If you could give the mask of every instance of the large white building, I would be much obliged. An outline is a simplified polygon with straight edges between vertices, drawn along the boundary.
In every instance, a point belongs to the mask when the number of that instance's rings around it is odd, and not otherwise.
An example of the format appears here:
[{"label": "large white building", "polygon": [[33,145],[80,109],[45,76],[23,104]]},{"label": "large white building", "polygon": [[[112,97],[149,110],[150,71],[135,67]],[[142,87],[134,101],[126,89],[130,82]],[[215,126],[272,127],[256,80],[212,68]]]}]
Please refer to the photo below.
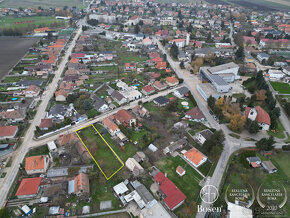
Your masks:
[{"label": "large white building", "polygon": [[94,19],[99,21],[99,23],[115,23],[116,21],[116,17],[115,15],[111,15],[95,14],[90,14],[89,17],[89,19]]}]

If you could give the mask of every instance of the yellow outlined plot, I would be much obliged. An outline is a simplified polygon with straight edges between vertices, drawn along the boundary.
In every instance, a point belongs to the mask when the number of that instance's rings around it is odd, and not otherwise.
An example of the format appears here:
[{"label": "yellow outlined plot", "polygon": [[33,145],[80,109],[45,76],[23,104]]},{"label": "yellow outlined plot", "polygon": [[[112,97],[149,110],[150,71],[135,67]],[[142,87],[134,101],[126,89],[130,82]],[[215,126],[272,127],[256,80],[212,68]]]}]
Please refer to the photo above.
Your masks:
[{"label": "yellow outlined plot", "polygon": [[[124,163],[122,161],[119,157],[107,142],[99,132],[96,127],[92,124],[85,127],[79,129],[75,131],[75,132],[82,143],[86,149],[89,153],[92,158],[97,165],[100,170],[103,174],[107,180],[108,180],[124,167]],[[117,158],[117,160],[121,163],[121,167],[115,172],[111,175],[109,177],[105,174],[103,170],[95,159],[93,155],[92,155],[90,151],[87,147],[85,143],[83,141],[81,137],[78,133],[78,131],[82,130],[91,126],[92,126],[93,128],[98,134],[108,147],[111,151]]]}]

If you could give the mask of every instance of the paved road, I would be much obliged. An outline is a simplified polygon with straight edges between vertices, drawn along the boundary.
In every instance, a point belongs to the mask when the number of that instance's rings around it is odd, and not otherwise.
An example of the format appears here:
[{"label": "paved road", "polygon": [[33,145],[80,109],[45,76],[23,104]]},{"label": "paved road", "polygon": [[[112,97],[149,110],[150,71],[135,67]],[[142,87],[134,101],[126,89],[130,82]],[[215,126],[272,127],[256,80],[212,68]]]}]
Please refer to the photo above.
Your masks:
[{"label": "paved road", "polygon": [[11,185],[15,179],[17,174],[20,163],[22,162],[31,145],[33,140],[35,127],[39,125],[41,118],[45,117],[46,111],[45,111],[49,101],[52,97],[57,88],[58,82],[65,67],[68,61],[68,59],[71,54],[76,42],[82,31],[80,26],[80,28],[76,30],[76,34],[72,41],[69,45],[64,57],[58,67],[58,70],[55,71],[55,76],[53,80],[49,85],[47,89],[46,94],[41,103],[37,109],[37,113],[32,121],[30,126],[26,133],[22,143],[19,149],[14,152],[14,156],[12,164],[0,188],[0,208],[4,207],[5,200]]},{"label": "paved road", "polygon": [[58,135],[72,133],[81,128],[85,127],[94,123],[102,121],[105,118],[116,113],[118,111],[122,109],[129,110],[127,109],[131,109],[136,106],[137,106],[139,101],[142,100],[143,104],[144,103],[151,101],[155,98],[159,96],[164,96],[169,94],[175,90],[181,87],[183,85],[178,85],[177,87],[159,92],[146,98],[139,99],[132,102],[123,106],[119,107],[115,109],[102,114],[93,119],[91,119],[81,123],[79,123],[68,128],[63,131],[57,133],[43,138],[40,138],[31,142],[30,146],[31,148],[43,145],[51,141],[55,140],[60,136]]},{"label": "paved road", "polygon": [[[212,128],[224,130],[223,131],[225,135],[224,149],[217,164],[216,168],[214,172],[207,185],[212,185],[218,188],[220,187],[223,175],[227,165],[230,155],[241,148],[255,146],[255,142],[244,141],[235,139],[227,135],[231,132],[226,125],[221,125],[217,123],[209,113],[209,111],[207,108],[207,104],[200,95],[196,89],[196,85],[199,81],[198,77],[192,74],[186,70],[180,69],[179,62],[175,62],[169,55],[168,51],[166,51],[157,38],[154,38],[154,42],[156,42],[159,48],[162,52],[166,54],[167,60],[175,71],[179,78],[184,79],[184,82],[187,86],[191,92],[196,101],[198,106],[204,114]],[[204,218],[206,212],[202,212],[197,214],[196,218]],[[203,202],[202,201],[202,208],[208,208],[212,205],[207,203]],[[280,149],[283,144],[284,143],[280,143],[275,146]]]}]

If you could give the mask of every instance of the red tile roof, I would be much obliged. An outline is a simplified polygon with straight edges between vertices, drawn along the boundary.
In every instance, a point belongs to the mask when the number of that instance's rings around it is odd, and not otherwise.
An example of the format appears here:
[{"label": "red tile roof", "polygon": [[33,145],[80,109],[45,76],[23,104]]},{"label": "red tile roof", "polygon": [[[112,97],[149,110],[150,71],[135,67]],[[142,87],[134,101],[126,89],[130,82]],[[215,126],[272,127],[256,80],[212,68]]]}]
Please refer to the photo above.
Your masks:
[{"label": "red tile roof", "polygon": [[197,107],[196,107],[192,109],[187,112],[186,115],[191,117],[191,119],[195,119],[199,120],[203,118],[205,118],[205,117],[201,110]]},{"label": "red tile roof", "polygon": [[16,126],[0,126],[0,137],[7,137],[15,135],[18,129],[18,127]]},{"label": "red tile roof", "polygon": [[38,155],[40,156],[35,156],[27,157],[25,160],[25,170],[31,170],[44,169],[45,157],[49,157],[46,155]]},{"label": "red tile roof", "polygon": [[[256,121],[259,123],[264,123],[270,125],[271,125],[271,120],[269,114],[259,106],[256,106],[255,109],[257,110],[257,114]],[[246,107],[245,111],[245,115],[247,118],[251,109],[250,107]]]},{"label": "red tile roof", "polygon": [[148,85],[147,85],[143,87],[142,90],[148,93],[153,92],[155,90],[152,86]]},{"label": "red tile roof", "polygon": [[37,194],[38,190],[40,184],[42,179],[41,177],[36,177],[38,178],[26,178],[22,180],[20,185],[15,195],[18,196],[26,195],[30,195]]},{"label": "red tile roof", "polygon": [[121,123],[127,125],[129,125],[130,121],[130,120],[135,118],[131,113],[123,109],[119,110],[115,115],[115,119],[119,121]]},{"label": "red tile roof", "polygon": [[47,128],[52,127],[52,119],[50,118],[46,118],[48,119],[41,119],[41,124],[40,122],[39,128]]},{"label": "red tile roof", "polygon": [[85,56],[85,54],[83,53],[73,53],[71,56],[72,60],[74,58],[84,58]]},{"label": "red tile roof", "polygon": [[174,210],[176,206],[186,199],[186,197],[173,182],[166,177],[165,176],[162,172],[159,172],[155,177],[155,181],[160,185],[160,189],[166,196],[164,199],[164,201],[168,207],[172,210],[173,208]]},{"label": "red tile roof", "polygon": [[184,154],[185,157],[187,158],[196,165],[200,165],[199,164],[202,160],[205,156],[206,157],[205,155],[195,148],[193,148],[191,149]]}]

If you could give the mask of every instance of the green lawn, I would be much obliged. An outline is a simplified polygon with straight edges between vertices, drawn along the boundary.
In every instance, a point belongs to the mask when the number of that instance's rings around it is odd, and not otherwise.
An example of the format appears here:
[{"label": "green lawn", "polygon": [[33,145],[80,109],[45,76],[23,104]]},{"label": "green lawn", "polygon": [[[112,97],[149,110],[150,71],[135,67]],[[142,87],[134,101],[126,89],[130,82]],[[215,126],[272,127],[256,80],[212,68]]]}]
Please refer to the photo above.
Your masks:
[{"label": "green lawn", "polygon": [[[95,128],[92,125],[78,131],[77,132],[79,136],[82,140],[85,145],[90,152],[101,169],[107,178],[109,178],[118,170],[122,167],[122,164],[110,147],[112,143],[112,141],[105,141],[109,138],[107,137],[102,138],[101,135],[103,135],[103,129],[100,125],[96,125]],[[95,130],[98,129],[99,133]]]},{"label": "green lawn", "polygon": [[99,66],[95,67],[92,67],[91,70],[94,71],[108,71],[108,73],[116,73],[114,74],[118,73],[118,66]]},{"label": "green lawn", "polygon": [[208,161],[207,161],[199,167],[198,168],[198,169],[204,176],[208,176],[207,175],[209,172],[211,168],[212,164]]},{"label": "green lawn", "polygon": [[[187,196],[187,201],[196,201],[199,195],[199,192],[200,188],[199,183],[202,178],[203,177],[199,174],[179,156],[175,157],[170,156],[156,162],[156,167],[162,171],[160,172],[167,173],[167,177]],[[186,171],[185,175],[181,177],[176,173],[176,168],[180,165],[183,169],[187,170]]]},{"label": "green lawn", "polygon": [[44,155],[48,155],[49,153],[49,151],[47,145],[46,144],[39,147],[33,149],[28,152],[27,157],[33,156]]},{"label": "green lawn", "polygon": [[5,77],[4,82],[9,83],[18,82],[22,79],[23,80],[33,80],[36,78],[32,76],[22,76],[24,77],[18,76],[10,76],[8,77],[9,76]]},{"label": "green lawn", "polygon": [[285,130],[282,124],[278,118],[278,125],[276,129],[277,133],[271,132],[273,131],[268,131],[268,135],[271,136],[278,138],[285,138],[284,131]]},{"label": "green lawn", "polygon": [[83,8],[85,7],[82,2],[84,1],[80,0],[60,0],[62,1],[56,0],[48,0],[50,1],[42,0],[25,0],[21,1],[17,0],[4,0],[0,5],[0,7],[7,7],[18,8],[20,7],[25,8],[27,7],[36,8],[39,6],[44,7],[42,8],[58,7],[62,8],[65,6],[71,7],[75,6],[79,8]]},{"label": "green lawn", "polygon": [[290,94],[290,85],[288,83],[274,82],[270,82],[270,83],[274,90],[279,92],[281,94]]},{"label": "green lawn", "polygon": [[27,28],[27,31],[31,31],[35,28],[46,26],[50,26],[55,24],[56,23],[60,25],[60,26],[64,26],[64,23],[66,23],[62,20],[58,20],[54,17],[50,16],[36,16],[17,18],[9,16],[4,17],[0,18],[0,29],[5,28],[20,28],[22,29]]}]

